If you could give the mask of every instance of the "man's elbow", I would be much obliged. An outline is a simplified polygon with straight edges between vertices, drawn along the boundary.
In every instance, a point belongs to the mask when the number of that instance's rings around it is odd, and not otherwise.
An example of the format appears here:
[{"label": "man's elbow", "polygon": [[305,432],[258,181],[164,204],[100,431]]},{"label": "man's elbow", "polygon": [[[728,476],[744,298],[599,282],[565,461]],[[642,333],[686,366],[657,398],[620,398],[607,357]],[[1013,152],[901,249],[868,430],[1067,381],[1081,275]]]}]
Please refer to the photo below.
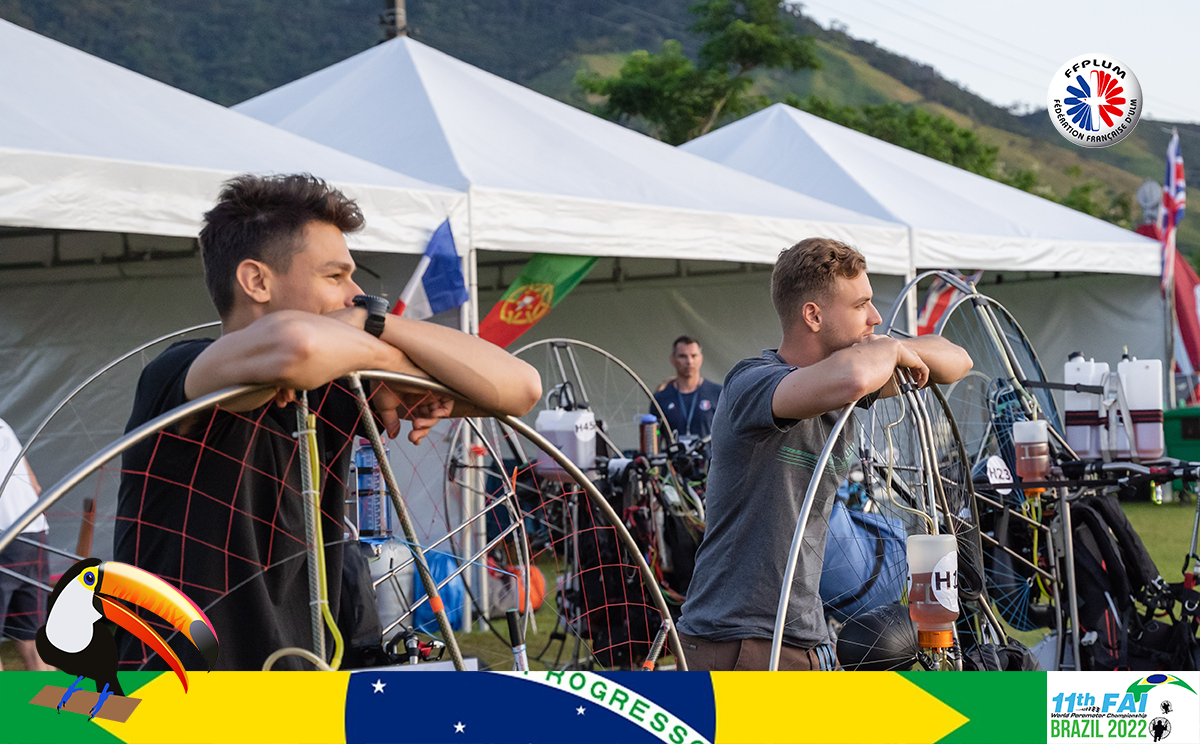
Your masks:
[{"label": "man's elbow", "polygon": [[973,369],[973,361],[965,350],[956,346],[955,348],[957,352],[954,356],[950,364],[947,365],[948,369],[942,371],[942,373],[936,381],[941,384],[949,384],[958,381],[967,375]]},{"label": "man's elbow", "polygon": [[540,400],[542,395],[542,382],[539,374],[533,366],[522,362],[522,367],[513,386],[514,390],[509,413],[516,416],[524,415],[534,408]]},{"label": "man's elbow", "polygon": [[844,399],[845,403],[851,403],[856,402],[883,387],[887,381],[881,382],[866,369],[854,368],[845,380],[845,389],[840,398]]}]

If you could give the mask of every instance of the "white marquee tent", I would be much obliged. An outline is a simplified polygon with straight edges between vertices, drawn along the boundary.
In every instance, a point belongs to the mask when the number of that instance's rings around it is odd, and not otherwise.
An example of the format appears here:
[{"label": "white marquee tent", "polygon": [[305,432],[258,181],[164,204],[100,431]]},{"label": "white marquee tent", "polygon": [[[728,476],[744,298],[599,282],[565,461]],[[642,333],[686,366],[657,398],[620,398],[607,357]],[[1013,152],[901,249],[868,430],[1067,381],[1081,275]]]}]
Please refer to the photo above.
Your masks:
[{"label": "white marquee tent", "polygon": [[463,195],[412,178],[267,125],[19,27],[0,20],[0,212],[0,225],[50,229],[95,230],[193,238],[222,181],[240,172],[312,172],[340,185],[360,200],[369,218],[368,227],[354,239],[356,248],[420,253],[431,230],[460,204]]},{"label": "white marquee tent", "polygon": [[[990,282],[982,289],[1006,304],[1027,330],[1051,378],[1061,376],[1061,364],[1073,349],[1115,364],[1125,344],[1138,357],[1164,358],[1165,341],[1163,312],[1158,289],[1161,251],[1157,242],[1082,213],[779,103],[681,146],[686,150],[804,194],[908,226],[914,268],[986,270],[984,282],[1000,273],[1007,281],[999,285]],[[1082,272],[1056,279],[1046,272]],[[1020,281],[1028,271],[1042,281]]]},{"label": "white marquee tent", "polygon": [[794,193],[696,157],[471,66],[412,39],[400,37],[233,107],[260,120],[423,180],[469,193],[469,240],[473,249],[601,256],[629,256],[769,263],[799,235],[825,233],[863,245],[884,273],[903,275],[909,268],[902,227]]}]

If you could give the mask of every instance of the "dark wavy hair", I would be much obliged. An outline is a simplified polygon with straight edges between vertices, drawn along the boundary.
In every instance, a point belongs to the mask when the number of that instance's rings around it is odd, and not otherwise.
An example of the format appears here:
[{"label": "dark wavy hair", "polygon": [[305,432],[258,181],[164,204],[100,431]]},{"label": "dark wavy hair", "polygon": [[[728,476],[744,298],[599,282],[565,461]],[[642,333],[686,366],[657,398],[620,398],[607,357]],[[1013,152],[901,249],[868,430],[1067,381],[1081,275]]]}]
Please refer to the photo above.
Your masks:
[{"label": "dark wavy hair", "polygon": [[199,238],[207,288],[219,314],[223,319],[233,308],[237,267],[245,259],[262,261],[275,272],[286,273],[290,268],[293,256],[302,248],[301,237],[304,226],[313,221],[332,224],[344,233],[356,232],[365,222],[357,204],[324,181],[309,174],[277,175],[267,176],[244,174],[225,183],[214,207],[205,216]]}]

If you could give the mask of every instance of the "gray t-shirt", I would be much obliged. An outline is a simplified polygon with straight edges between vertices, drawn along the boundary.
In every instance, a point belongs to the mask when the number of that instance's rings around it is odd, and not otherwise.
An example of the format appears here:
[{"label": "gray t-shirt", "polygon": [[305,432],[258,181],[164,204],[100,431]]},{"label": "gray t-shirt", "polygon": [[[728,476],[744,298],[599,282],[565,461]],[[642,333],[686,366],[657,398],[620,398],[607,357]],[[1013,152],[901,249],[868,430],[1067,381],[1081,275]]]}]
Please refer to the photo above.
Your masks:
[{"label": "gray t-shirt", "polygon": [[[772,637],[781,588],[794,531],[815,464],[837,419],[838,410],[805,420],[784,420],[773,417],[772,400],[777,384],[796,367],[787,364],[774,350],[764,350],[761,357],[742,360],[728,373],[712,427],[712,460],[706,490],[707,525],[678,627],[681,632],[715,641]],[[819,484],[796,570],[784,634],[785,642],[807,649],[830,641],[818,592],[829,519],[837,486],[845,478],[854,455],[851,426],[844,427]]]}]

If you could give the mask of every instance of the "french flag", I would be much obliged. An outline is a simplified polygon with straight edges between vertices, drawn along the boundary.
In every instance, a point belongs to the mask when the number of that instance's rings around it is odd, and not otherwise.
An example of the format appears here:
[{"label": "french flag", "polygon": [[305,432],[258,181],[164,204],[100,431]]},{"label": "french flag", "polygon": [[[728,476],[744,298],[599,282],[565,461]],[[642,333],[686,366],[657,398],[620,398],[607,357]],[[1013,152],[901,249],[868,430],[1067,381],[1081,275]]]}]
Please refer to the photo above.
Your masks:
[{"label": "french flag", "polygon": [[462,306],[469,298],[448,218],[434,232],[416,269],[401,294],[391,314],[419,320],[427,319],[439,313]]}]

